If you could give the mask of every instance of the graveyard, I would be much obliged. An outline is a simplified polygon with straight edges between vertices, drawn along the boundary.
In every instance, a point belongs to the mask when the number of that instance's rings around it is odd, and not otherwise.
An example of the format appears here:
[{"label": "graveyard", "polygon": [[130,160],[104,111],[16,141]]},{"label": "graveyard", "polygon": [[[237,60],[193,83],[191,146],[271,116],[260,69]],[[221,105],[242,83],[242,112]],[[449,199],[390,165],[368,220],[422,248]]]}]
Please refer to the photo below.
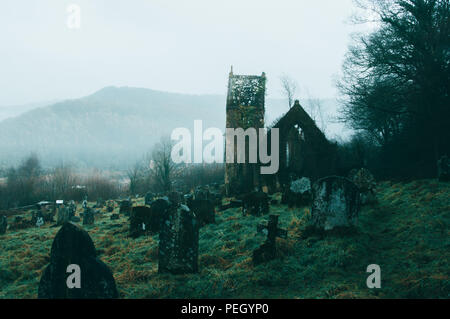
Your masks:
[{"label": "graveyard", "polygon": [[[449,236],[447,224],[450,212],[449,183],[439,183],[435,180],[420,180],[407,183],[379,182],[376,187],[378,203],[362,207],[356,228],[323,233],[311,232],[308,227],[311,217],[311,206],[289,208],[281,202],[282,193],[273,194],[269,213],[256,216],[249,214],[243,215],[242,208],[216,209],[216,222],[200,227],[198,246],[198,272],[190,274],[158,273],[158,251],[159,235],[145,235],[134,238],[129,236],[130,220],[125,214],[119,214],[120,208],[118,204],[109,213],[106,206],[96,213],[94,224],[84,226],[82,221],[77,222],[91,237],[99,259],[110,269],[115,280],[119,298],[347,298],[446,298],[450,289],[448,280]],[[1,247],[0,256],[0,298],[37,298],[40,280],[50,260],[50,252],[53,240],[60,227],[54,227],[52,222],[45,225],[18,230],[9,230],[0,236]],[[267,225],[270,215],[279,215],[278,227],[287,231],[287,237],[276,237],[276,255],[273,259],[254,266],[252,259],[253,251],[263,244],[266,236],[256,228],[260,225]],[[368,290],[366,284],[366,266],[378,262],[383,271],[382,290]],[[145,198],[133,199],[133,206],[144,205]],[[79,204],[76,215],[84,211]],[[118,214],[120,219],[110,219],[113,214]],[[88,206],[93,207],[96,202],[88,202]]]},{"label": "graveyard", "polygon": [[[450,299],[450,4],[448,0],[239,1],[122,1],[78,0],[68,7],[60,1],[17,1],[0,5],[1,19],[10,28],[3,28],[0,95],[0,299],[55,299],[153,300],[160,307],[163,299],[176,299],[184,308],[166,307],[164,314],[200,315],[215,316],[243,314],[265,317],[251,309],[260,307],[267,318],[276,316],[270,303],[278,299],[292,303],[300,314],[305,299]],[[204,299],[272,299],[267,303],[200,304]],[[153,314],[155,308],[149,303],[144,306]]]}]

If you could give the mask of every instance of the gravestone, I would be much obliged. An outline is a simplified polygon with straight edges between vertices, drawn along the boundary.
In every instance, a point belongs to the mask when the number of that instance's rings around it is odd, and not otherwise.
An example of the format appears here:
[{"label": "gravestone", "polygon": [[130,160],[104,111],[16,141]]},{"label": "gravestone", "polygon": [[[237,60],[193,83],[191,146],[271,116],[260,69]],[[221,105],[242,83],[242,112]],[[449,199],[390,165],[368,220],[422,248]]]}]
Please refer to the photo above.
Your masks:
[{"label": "gravestone", "polygon": [[158,199],[154,201],[153,202],[151,206],[151,214],[150,219],[148,222],[149,230],[153,233],[159,233],[161,228],[161,227],[164,217],[167,213],[170,206],[170,202],[168,198],[169,197],[164,197]]},{"label": "gravestone", "polygon": [[449,182],[450,180],[450,161],[448,157],[447,156],[443,156],[438,162],[437,164],[438,174],[438,178],[439,182]]},{"label": "gravestone", "polygon": [[257,191],[245,195],[242,201],[243,205],[242,206],[242,211],[244,215],[249,214],[255,216],[261,216],[269,213],[269,195],[261,191]]},{"label": "gravestone", "polygon": [[321,179],[314,183],[312,190],[313,192],[312,221],[315,227],[322,230],[331,230],[337,227],[347,227],[356,225],[358,215],[360,208],[360,200],[359,191],[355,184],[348,179],[341,177],[334,176]]},{"label": "gravestone", "polygon": [[151,205],[152,201],[153,201],[154,195],[152,192],[147,192],[145,196],[145,205]]},{"label": "gravestone", "polygon": [[1,216],[0,217],[0,235],[5,234],[7,229],[8,224],[7,223],[7,217],[3,215]]},{"label": "gravestone", "polygon": [[198,252],[199,230],[198,223],[195,215],[187,206],[180,204],[181,200],[179,195],[171,193],[169,197],[170,205],[166,214],[163,219],[162,225],[159,237],[159,254],[158,273],[184,274],[193,273],[198,272]]},{"label": "gravestone", "polygon": [[376,182],[374,177],[369,170],[364,168],[358,169],[360,170],[355,169],[350,172],[348,178],[350,180],[357,186],[360,192],[361,201],[361,205],[370,204],[376,202],[376,195],[375,191],[376,187]]},{"label": "gravestone", "polygon": [[74,201],[72,199],[69,203],[68,207],[69,209],[70,219],[72,220],[75,215],[77,207]]},{"label": "gravestone", "polygon": [[112,214],[110,217],[111,220],[119,220],[120,219],[120,215],[118,214]]},{"label": "gravestone", "polygon": [[[40,280],[38,291],[38,298],[43,299],[103,299],[118,298],[118,294],[113,276],[110,270],[97,256],[96,250],[91,238],[86,231],[72,223],[66,223],[61,228],[56,235],[51,248],[50,259],[50,264],[46,267]],[[68,277],[72,274],[67,271],[69,265],[78,265],[80,269],[81,288],[68,288]]]},{"label": "gravestone", "polygon": [[149,227],[152,211],[149,207],[145,206],[137,206],[132,208],[130,219],[130,224],[129,233],[130,237],[135,238],[145,234],[149,233]]},{"label": "gravestone", "polygon": [[86,207],[83,214],[83,225],[90,225],[94,224],[95,220],[93,208],[92,210],[90,207]]},{"label": "gravestone", "polygon": [[[208,197],[202,196],[197,197],[193,198],[192,196],[185,196],[186,203],[189,208],[195,215],[199,224],[199,227],[209,224],[215,224],[215,207],[214,202],[208,199]],[[201,194],[204,195],[204,193]]]},{"label": "gravestone", "polygon": [[311,188],[311,182],[309,178],[303,177],[303,178],[292,181],[288,187],[283,194],[282,203],[289,206],[289,208],[297,207],[297,208],[306,206],[310,204],[312,199]]},{"label": "gravestone", "polygon": [[120,208],[119,212],[120,214],[124,214],[126,216],[130,216],[132,208],[132,203],[130,199],[125,199],[127,200],[122,200],[120,203]]},{"label": "gravestone", "polygon": [[60,226],[70,221],[70,218],[71,216],[69,208],[64,206],[60,206],[58,207],[57,216],[57,225]]},{"label": "gravestone", "polygon": [[287,238],[287,231],[283,229],[278,228],[278,215],[270,215],[269,220],[267,225],[258,225],[257,230],[258,232],[262,232],[268,236],[265,243],[258,248],[253,251],[253,263],[256,265],[272,260],[276,258],[276,237]]}]

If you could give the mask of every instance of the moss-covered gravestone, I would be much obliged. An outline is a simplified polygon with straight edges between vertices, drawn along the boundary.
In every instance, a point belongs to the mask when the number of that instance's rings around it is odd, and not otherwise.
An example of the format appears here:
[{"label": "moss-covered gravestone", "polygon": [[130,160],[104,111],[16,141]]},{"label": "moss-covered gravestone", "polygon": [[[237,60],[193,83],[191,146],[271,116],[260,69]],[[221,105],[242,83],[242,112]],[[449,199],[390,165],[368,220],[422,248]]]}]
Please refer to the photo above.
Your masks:
[{"label": "moss-covered gravestone", "polygon": [[187,206],[180,204],[180,194],[171,194],[169,198],[170,204],[167,213],[163,218],[159,239],[159,254],[158,273],[165,273],[180,274],[195,273],[198,271],[198,252],[199,228],[196,216]]},{"label": "moss-covered gravestone", "polygon": [[315,227],[319,229],[327,231],[336,228],[355,226],[360,209],[360,198],[359,190],[356,185],[347,178],[334,176],[327,177],[317,181],[313,186],[312,220]]},{"label": "moss-covered gravestone", "polygon": [[[118,294],[113,276],[110,270],[101,260],[97,258],[95,246],[87,232],[76,225],[72,223],[66,223],[60,229],[54,239],[51,250],[50,257],[50,263],[46,268],[40,280],[38,291],[38,298],[45,299],[101,299],[118,298]],[[79,276],[77,279],[73,276]]]}]

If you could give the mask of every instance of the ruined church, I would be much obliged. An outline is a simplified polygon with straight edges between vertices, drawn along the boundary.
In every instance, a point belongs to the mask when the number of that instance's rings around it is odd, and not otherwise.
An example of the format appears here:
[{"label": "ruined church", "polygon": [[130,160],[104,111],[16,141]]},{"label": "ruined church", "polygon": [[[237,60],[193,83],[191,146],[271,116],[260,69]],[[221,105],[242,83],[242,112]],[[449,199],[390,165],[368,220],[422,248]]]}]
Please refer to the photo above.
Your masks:
[{"label": "ruined church", "polygon": [[[280,166],[277,174],[271,175],[260,175],[260,163],[249,163],[248,146],[246,141],[246,158],[245,163],[227,163],[225,169],[225,182],[227,194],[232,195],[247,193],[264,187],[274,192],[280,190],[293,179],[300,177],[308,177],[314,180],[336,173],[336,145],[328,141],[324,134],[316,125],[314,121],[303,108],[297,100],[291,108],[273,127],[268,129],[268,150],[271,155],[270,135],[273,128],[279,129],[279,156]],[[249,75],[234,75],[232,68],[229,77],[226,110],[226,127],[247,129],[254,128],[259,132],[258,128],[264,128],[266,81],[265,72],[261,76]],[[233,156],[236,160],[236,140],[234,140]]]}]

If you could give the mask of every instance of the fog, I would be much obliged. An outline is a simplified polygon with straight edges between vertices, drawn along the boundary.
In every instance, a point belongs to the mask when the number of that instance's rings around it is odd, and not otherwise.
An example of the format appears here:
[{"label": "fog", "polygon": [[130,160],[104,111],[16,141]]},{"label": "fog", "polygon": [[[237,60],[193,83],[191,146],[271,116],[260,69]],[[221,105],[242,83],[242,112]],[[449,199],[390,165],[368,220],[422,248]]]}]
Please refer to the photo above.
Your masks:
[{"label": "fog", "polygon": [[[268,77],[267,90],[269,98],[281,97],[279,78],[282,74],[288,74],[297,81],[301,89],[299,97],[334,98],[336,94],[333,79],[339,72],[346,49],[355,26],[346,23],[353,10],[352,0],[286,0],[282,1],[242,0],[215,1],[209,0],[181,1],[154,0],[146,1],[83,0],[8,0],[0,2],[0,88],[0,105],[15,105],[86,96],[106,86],[128,86],[191,94],[226,94],[227,75],[232,64],[236,74],[261,74],[264,70]],[[81,10],[80,29],[70,29],[67,24],[68,17],[67,8],[69,4],[78,4]]]}]

